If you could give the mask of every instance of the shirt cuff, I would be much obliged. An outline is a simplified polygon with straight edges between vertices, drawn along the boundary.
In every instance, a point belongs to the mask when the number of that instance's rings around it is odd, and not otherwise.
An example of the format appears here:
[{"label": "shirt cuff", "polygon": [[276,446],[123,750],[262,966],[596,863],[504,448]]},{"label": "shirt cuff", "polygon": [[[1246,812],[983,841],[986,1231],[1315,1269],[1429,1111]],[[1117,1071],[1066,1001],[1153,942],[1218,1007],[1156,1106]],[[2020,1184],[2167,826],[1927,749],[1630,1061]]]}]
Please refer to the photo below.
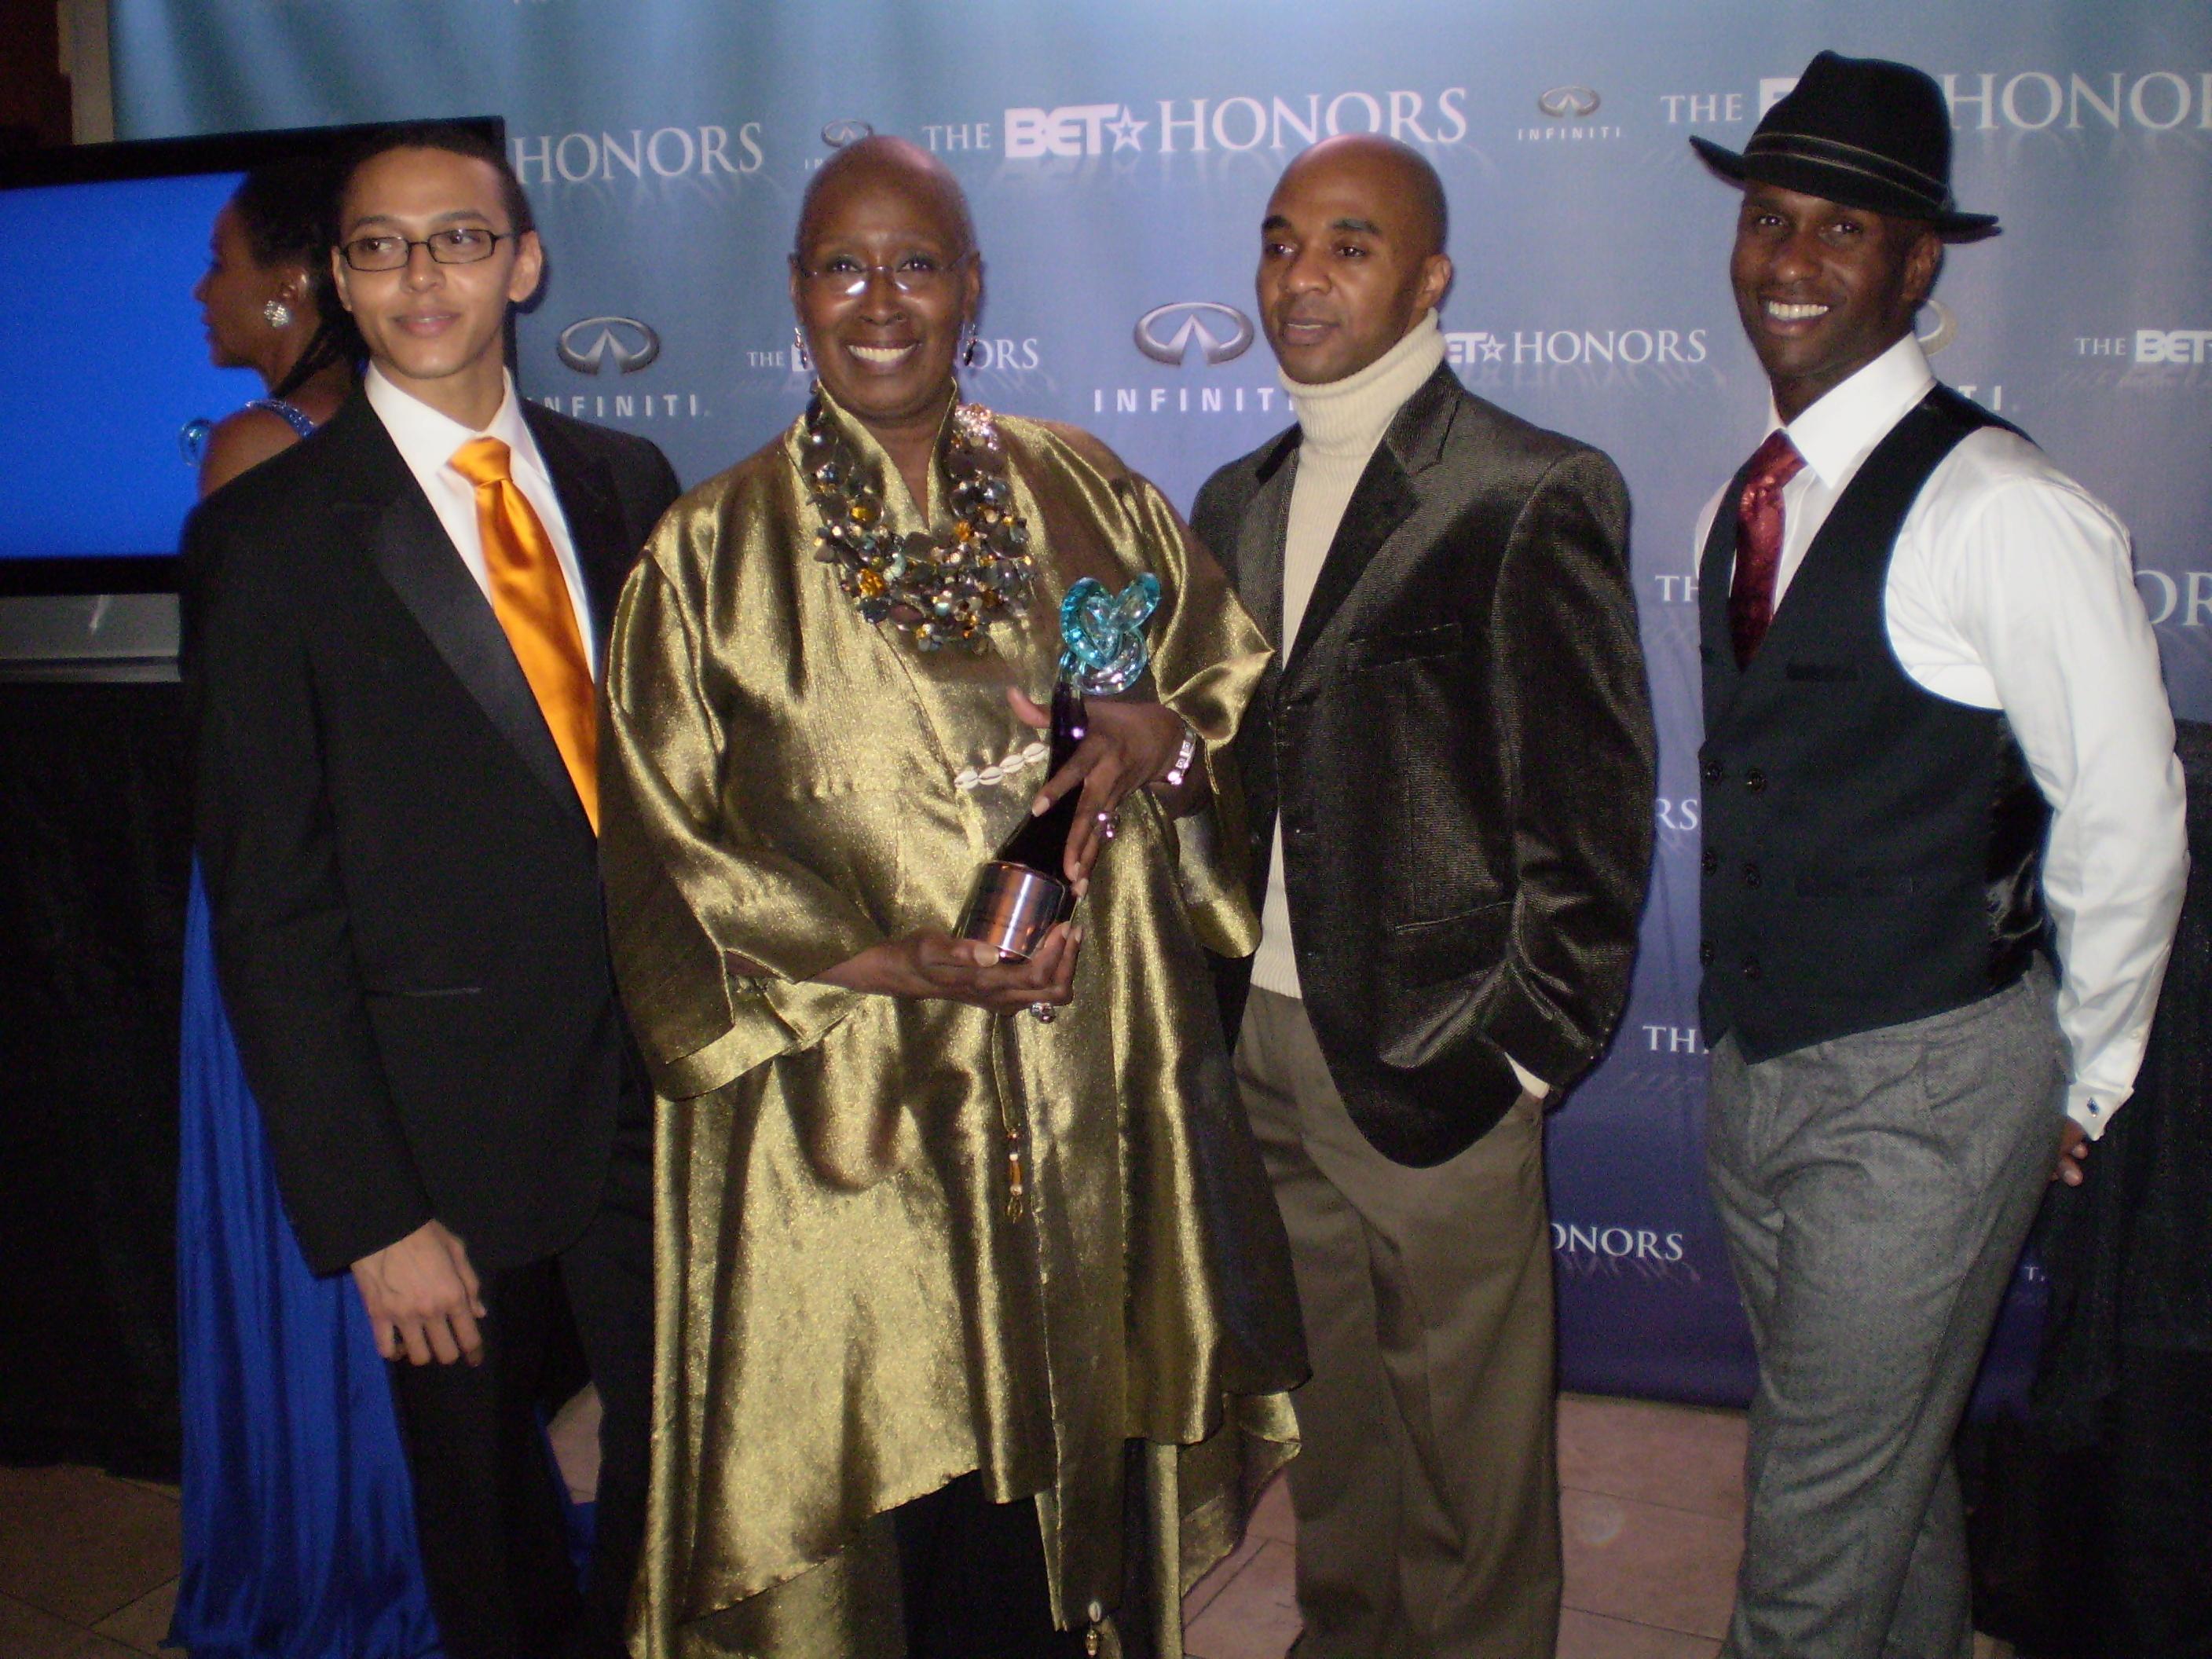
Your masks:
[{"label": "shirt cuff", "polygon": [[2069,1085],[2065,1114],[2076,1123],[2091,1140],[2097,1140],[2132,1092],[2120,1092],[2115,1099],[2115,1091],[2078,1084]]},{"label": "shirt cuff", "polygon": [[1552,1092],[1552,1086],[1537,1077],[1507,1054],[1506,1058],[1524,1092],[1540,1102],[1547,1099]]}]

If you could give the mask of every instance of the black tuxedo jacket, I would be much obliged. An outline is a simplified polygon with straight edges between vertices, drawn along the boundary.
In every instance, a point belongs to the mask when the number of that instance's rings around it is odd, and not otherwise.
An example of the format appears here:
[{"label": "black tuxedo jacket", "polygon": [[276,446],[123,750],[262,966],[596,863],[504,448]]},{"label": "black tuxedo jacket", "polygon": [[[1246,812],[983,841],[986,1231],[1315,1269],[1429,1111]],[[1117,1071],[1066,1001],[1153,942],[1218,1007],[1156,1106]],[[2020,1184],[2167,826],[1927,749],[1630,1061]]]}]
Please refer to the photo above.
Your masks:
[{"label": "black tuxedo jacket", "polygon": [[[464,1238],[479,1270],[507,1267],[560,1249],[580,1233],[598,1202],[623,1093],[642,1089],[608,967],[595,839],[541,713],[493,611],[366,398],[356,397],[320,431],[209,497],[187,520],[185,672],[198,741],[198,843],[213,909],[220,980],[293,1224],[313,1267],[333,1272],[436,1218]],[[654,446],[525,404],[584,572],[588,615],[603,636],[633,560],[678,485]]]},{"label": "black tuxedo jacket", "polygon": [[[1653,842],[1654,741],[1626,550],[1628,500],[1619,472],[1602,453],[1533,426],[1465,392],[1443,366],[1401,406],[1352,494],[1290,651],[1280,650],[1285,539],[1299,440],[1297,427],[1212,477],[1197,498],[1192,522],[1279,653],[1233,745],[1249,811],[1254,903],[1265,893],[1275,818],[1281,814],[1293,942],[1305,1007],[1350,1115],[1377,1150],[1403,1164],[1435,1164],[1486,1134],[1519,1094],[1506,1054],[1553,1086],[1567,1085],[1597,1056],[1625,1005]],[[1221,965],[1232,1039],[1249,981],[1249,961]]]}]

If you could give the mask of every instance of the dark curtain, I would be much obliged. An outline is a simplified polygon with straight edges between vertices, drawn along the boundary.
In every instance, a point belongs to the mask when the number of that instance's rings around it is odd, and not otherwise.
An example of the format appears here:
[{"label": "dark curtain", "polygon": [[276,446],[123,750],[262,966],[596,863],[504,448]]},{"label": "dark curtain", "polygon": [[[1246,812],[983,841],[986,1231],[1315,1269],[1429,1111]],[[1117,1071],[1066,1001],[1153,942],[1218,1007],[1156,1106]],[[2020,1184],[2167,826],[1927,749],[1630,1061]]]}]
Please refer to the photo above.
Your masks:
[{"label": "dark curtain", "polygon": [[2013,1641],[2024,1659],[2212,1659],[2212,726],[2182,721],[2177,744],[2187,781],[2191,872],[2172,956],[2134,1096],[2091,1152],[2081,1188],[2053,1187],[2039,1224],[2039,1253],[2051,1279],[2049,1321],[2028,1422],[2002,1422],[1968,1439],[1966,1472],[1978,1500],[1972,1520],[1978,1626]]},{"label": "dark curtain", "polygon": [[85,1462],[125,1474],[175,1480],[179,1456],[174,1274],[181,936],[191,854],[188,769],[181,690],[174,684],[0,684],[0,1462]]}]

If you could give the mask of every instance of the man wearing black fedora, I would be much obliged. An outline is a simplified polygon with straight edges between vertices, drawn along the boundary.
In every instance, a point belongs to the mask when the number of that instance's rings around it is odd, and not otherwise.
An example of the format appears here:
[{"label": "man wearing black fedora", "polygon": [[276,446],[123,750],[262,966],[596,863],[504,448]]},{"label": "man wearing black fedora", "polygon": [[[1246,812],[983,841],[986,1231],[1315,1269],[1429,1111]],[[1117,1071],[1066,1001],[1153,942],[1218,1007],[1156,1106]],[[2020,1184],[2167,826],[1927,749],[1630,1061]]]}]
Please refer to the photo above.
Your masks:
[{"label": "man wearing black fedora", "polygon": [[2055,1172],[2078,1182],[2081,1158],[2130,1095],[2165,966],[2185,872],[2180,780],[2153,635],[2134,586],[2125,527],[2014,428],[1934,381],[1911,329],[1951,241],[1990,234],[1996,221],[1953,205],[1948,110],[1935,82],[1905,65],[1820,53],[1738,155],[1693,137],[1699,156],[1743,191],[1729,271],[1742,323],[1773,392],[1767,438],[1709,507],[1698,539],[1704,695],[1702,1019],[1712,1049],[1707,1169],[1760,1361],[1750,1421],[1746,1547],[1726,1654],[1738,1659],[1965,1659],[1972,1646],[1960,1498],[1948,1447],[2043,1185]]}]

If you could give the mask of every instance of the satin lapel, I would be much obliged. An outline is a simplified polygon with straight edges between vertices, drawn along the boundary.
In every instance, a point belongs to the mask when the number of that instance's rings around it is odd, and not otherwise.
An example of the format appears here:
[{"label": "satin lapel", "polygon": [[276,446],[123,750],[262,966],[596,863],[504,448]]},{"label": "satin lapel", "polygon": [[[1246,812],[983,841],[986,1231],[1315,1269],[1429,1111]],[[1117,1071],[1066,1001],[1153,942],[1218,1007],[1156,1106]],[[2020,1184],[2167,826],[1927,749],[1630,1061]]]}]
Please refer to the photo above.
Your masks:
[{"label": "satin lapel", "polygon": [[375,566],[472,699],[553,797],[581,816],[581,805],[547,725],[496,616],[365,398],[356,399],[370,429],[356,434],[357,493],[334,501],[333,512],[359,518],[359,532]]},{"label": "satin lapel", "polygon": [[631,546],[613,483],[605,462],[574,442],[556,424],[537,418],[535,405],[526,404],[523,410],[559,498],[586,589],[586,609],[593,634],[592,661],[603,664],[615,608],[639,548]]}]

